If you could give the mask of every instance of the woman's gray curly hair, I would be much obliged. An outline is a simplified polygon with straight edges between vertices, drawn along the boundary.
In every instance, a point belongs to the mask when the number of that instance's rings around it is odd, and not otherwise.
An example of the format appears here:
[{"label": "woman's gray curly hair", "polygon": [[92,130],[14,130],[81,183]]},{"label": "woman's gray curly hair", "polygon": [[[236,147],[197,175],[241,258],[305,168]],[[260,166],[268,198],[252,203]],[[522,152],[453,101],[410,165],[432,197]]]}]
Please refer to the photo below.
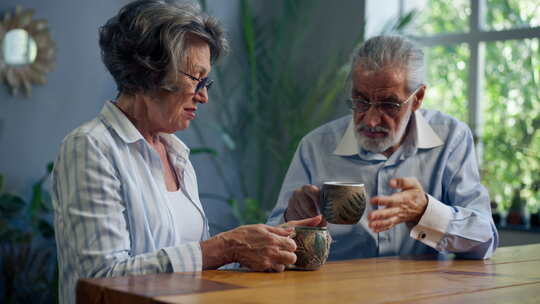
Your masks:
[{"label": "woman's gray curly hair", "polygon": [[99,41],[102,59],[105,65],[115,80],[119,93],[133,94],[138,93],[150,93],[170,86],[169,81],[176,79],[180,66],[185,64],[187,51],[190,39],[194,37],[202,40],[209,44],[211,59],[211,63],[215,63],[222,55],[228,51],[228,43],[225,37],[224,31],[216,19],[203,13],[197,5],[190,3],[175,3],[153,0],[138,0],[126,5],[99,30]]}]

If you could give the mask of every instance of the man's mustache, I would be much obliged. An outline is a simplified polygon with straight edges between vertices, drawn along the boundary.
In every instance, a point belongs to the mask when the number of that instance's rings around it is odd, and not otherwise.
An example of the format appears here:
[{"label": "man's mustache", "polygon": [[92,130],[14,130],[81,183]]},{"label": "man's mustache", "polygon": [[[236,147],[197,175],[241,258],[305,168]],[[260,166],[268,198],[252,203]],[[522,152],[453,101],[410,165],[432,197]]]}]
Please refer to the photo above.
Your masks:
[{"label": "man's mustache", "polygon": [[368,127],[364,124],[362,124],[358,126],[356,128],[358,132],[366,131],[369,132],[379,132],[390,133],[390,130],[384,127],[380,126],[370,127]]}]

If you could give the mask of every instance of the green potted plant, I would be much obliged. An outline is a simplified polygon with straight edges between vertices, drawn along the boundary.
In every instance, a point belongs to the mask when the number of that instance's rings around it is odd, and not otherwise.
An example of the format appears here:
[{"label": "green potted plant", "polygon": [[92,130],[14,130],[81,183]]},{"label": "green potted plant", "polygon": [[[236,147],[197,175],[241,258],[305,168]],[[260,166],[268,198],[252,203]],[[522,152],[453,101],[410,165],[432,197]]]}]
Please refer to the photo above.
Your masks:
[{"label": "green potted plant", "polygon": [[[515,226],[519,226],[528,228],[529,224],[529,211],[527,207],[526,201],[518,194],[520,193],[515,193],[512,197],[511,205],[508,211],[507,220],[507,224]],[[519,192],[519,189],[514,189],[515,192]]]},{"label": "green potted plant", "polygon": [[47,173],[33,185],[31,198],[28,202],[21,197],[4,191],[4,178],[0,174],[0,270],[3,274],[0,289],[0,298],[4,299],[4,303],[57,303],[58,274],[54,233],[52,222],[53,218],[50,198],[43,185],[52,169],[52,163],[47,166]]}]

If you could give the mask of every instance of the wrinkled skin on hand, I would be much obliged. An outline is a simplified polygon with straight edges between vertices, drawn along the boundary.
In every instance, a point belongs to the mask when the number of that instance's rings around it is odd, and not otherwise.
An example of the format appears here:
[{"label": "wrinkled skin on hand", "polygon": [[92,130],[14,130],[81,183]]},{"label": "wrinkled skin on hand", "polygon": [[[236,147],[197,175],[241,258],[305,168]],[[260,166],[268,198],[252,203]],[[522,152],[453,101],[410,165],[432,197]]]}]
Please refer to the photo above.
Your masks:
[{"label": "wrinkled skin on hand", "polygon": [[201,243],[201,248],[203,252],[203,269],[210,269],[229,263],[236,262],[255,271],[264,271],[281,272],[285,270],[285,265],[296,263],[296,256],[294,253],[296,246],[295,242],[289,237],[294,232],[294,226],[317,226],[321,221],[321,216],[298,221],[292,221],[288,222],[284,225],[277,227],[261,224],[249,225],[241,226],[235,229],[221,233],[214,237]]},{"label": "wrinkled skin on hand", "polygon": [[293,264],[296,260],[296,256],[293,252],[297,249],[294,241],[288,237],[294,228],[284,228],[276,227],[260,224],[255,225],[242,226],[220,235],[226,245],[231,251],[232,255],[230,259],[243,265],[244,266],[256,271],[267,271],[271,270],[278,271],[283,271],[286,264]]},{"label": "wrinkled skin on hand", "polygon": [[371,198],[371,204],[375,206],[384,206],[385,208],[372,211],[368,216],[368,224],[372,231],[376,233],[390,229],[396,225],[405,222],[411,223],[416,225],[426,210],[428,202],[427,197],[419,181],[415,178],[396,178],[389,181],[389,186],[395,189],[401,189],[401,191],[389,196],[379,196]]}]

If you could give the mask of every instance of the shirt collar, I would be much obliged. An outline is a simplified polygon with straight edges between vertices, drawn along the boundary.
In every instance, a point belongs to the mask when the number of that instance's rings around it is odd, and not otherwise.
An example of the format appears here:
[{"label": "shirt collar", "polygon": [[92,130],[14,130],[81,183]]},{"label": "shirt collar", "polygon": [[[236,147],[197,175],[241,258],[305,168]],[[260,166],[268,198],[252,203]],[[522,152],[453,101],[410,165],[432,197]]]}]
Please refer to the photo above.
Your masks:
[{"label": "shirt collar", "polygon": [[431,127],[420,112],[421,111],[415,111],[414,115],[416,124],[416,137],[417,147],[420,149],[428,149],[437,147],[443,145],[444,143],[436,133]]},{"label": "shirt collar", "polygon": [[107,101],[101,111],[100,115],[103,122],[115,131],[120,138],[126,143],[131,143],[135,142],[139,140],[144,140],[141,134],[123,112],[111,101]]},{"label": "shirt collar", "polygon": [[173,134],[163,133],[159,133],[160,137],[165,141],[166,145],[167,145],[173,149],[169,149],[169,151],[177,156],[180,156],[183,160],[187,160],[190,152],[190,150],[178,137]]},{"label": "shirt collar", "polygon": [[[422,149],[428,149],[443,145],[443,142],[431,127],[420,112],[416,110],[413,114],[415,121],[416,128],[412,128],[413,132],[416,132],[415,136],[416,138],[417,148]],[[336,155],[347,156],[355,155],[360,153],[358,143],[354,133],[355,131],[354,118],[351,118],[348,126],[342,138],[333,153]]]}]

